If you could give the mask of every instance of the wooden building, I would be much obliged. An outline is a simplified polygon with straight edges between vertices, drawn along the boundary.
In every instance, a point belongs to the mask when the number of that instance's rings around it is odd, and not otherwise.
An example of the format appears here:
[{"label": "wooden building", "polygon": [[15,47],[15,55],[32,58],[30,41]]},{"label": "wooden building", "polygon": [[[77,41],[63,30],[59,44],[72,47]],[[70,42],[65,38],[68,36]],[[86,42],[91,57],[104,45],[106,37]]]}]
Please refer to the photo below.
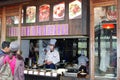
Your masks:
[{"label": "wooden building", "polygon": [[[73,20],[71,16],[70,18],[69,9],[69,3],[70,3],[74,0],[50,0],[52,1],[46,0],[0,0],[0,17],[1,21],[0,28],[1,33],[0,38],[1,42],[7,39],[18,39],[19,41],[19,43],[21,43],[21,39],[40,39],[55,38],[59,39],[66,38],[86,38],[88,39],[88,43],[87,43],[89,47],[87,50],[88,50],[89,62],[89,75],[90,75],[89,79],[92,80],[100,80],[95,77],[96,73],[95,72],[95,45],[95,35],[96,37],[95,30],[95,11],[94,13],[95,8],[99,7],[112,6],[116,6],[117,12],[116,11],[117,17],[117,19],[113,21],[109,22],[112,23],[114,23],[114,21],[116,25],[117,49],[117,75],[115,79],[116,80],[120,80],[120,66],[119,68],[120,62],[120,49],[119,51],[120,43],[120,35],[119,37],[120,29],[120,22],[119,24],[120,18],[120,0],[75,0],[77,1],[81,1],[82,3],[82,7],[81,15],[78,17],[74,19]],[[49,18],[42,20],[40,17],[39,11],[40,7],[44,4],[48,6],[49,6]],[[59,4],[60,2],[60,5],[64,6],[64,13],[61,17],[57,16],[58,19],[55,18],[53,14],[54,10],[54,5]],[[37,10],[31,10],[35,12],[36,13],[33,13],[35,18],[33,21],[27,21],[28,16],[27,13],[27,9],[31,6],[33,7]],[[18,18],[17,24],[13,22],[14,24],[10,25],[12,24],[7,23],[7,18],[11,17],[12,16],[17,16]],[[106,76],[105,80],[109,80]],[[49,32],[51,31],[55,33],[53,33]],[[29,12],[30,15],[32,12]],[[14,18],[13,18],[14,20],[16,19]],[[9,18],[8,21],[9,23]],[[43,32],[46,31],[45,33]],[[52,30],[51,28],[52,26]]]}]

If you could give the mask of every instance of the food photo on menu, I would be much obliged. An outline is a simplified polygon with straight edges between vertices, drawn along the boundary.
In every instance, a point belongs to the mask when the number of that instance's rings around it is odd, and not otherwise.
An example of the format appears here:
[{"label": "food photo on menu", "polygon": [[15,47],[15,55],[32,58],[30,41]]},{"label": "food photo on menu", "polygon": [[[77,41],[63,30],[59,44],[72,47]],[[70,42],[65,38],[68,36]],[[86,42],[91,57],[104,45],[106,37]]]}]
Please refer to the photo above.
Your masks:
[{"label": "food photo on menu", "polygon": [[14,23],[14,16],[8,16],[6,20],[6,25],[8,26],[12,26]]},{"label": "food photo on menu", "polygon": [[69,3],[69,19],[81,18],[82,11],[82,7],[81,0],[76,0],[74,1]]},{"label": "food photo on menu", "polygon": [[53,20],[56,21],[60,20],[64,20],[65,12],[65,3],[63,1],[62,3],[56,4],[53,8]]},{"label": "food photo on menu", "polygon": [[[14,16],[14,24],[19,24],[19,16]],[[21,23],[23,23],[23,18],[22,16]]]},{"label": "food photo on menu", "polygon": [[50,5],[48,4],[43,4],[45,5],[41,5],[39,8],[39,22],[45,21],[49,21],[50,11]]},{"label": "food photo on menu", "polygon": [[26,23],[34,23],[36,18],[35,14],[36,16],[36,7],[34,6],[29,6],[28,8],[27,6],[26,13]]},{"label": "food photo on menu", "polygon": [[[14,24],[19,24],[19,16],[14,16]],[[21,23],[23,23],[23,16],[24,10],[22,10],[22,14]]]}]

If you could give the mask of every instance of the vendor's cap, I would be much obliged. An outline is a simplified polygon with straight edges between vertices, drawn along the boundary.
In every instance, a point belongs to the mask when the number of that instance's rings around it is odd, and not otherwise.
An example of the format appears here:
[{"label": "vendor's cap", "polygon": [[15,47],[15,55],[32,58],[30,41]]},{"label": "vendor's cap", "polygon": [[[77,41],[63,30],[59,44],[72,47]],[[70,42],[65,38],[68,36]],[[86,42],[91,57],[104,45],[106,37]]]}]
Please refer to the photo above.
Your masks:
[{"label": "vendor's cap", "polygon": [[10,43],[10,50],[12,51],[16,51],[20,48],[19,47],[18,41],[14,41]]},{"label": "vendor's cap", "polygon": [[50,45],[55,45],[56,41],[58,40],[54,39],[50,39]]}]

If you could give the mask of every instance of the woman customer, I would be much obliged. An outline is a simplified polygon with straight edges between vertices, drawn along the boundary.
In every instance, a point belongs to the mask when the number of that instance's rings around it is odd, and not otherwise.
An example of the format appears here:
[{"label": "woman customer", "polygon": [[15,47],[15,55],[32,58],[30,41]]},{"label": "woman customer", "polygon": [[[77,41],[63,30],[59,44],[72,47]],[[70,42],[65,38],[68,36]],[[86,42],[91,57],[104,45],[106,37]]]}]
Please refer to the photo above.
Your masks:
[{"label": "woman customer", "polygon": [[14,80],[24,80],[24,63],[23,59],[20,54],[17,54],[19,47],[19,45],[17,41],[13,41],[12,43],[11,41],[10,48],[10,54],[6,56],[5,56],[4,60],[4,64],[7,63],[9,63],[10,67]]}]

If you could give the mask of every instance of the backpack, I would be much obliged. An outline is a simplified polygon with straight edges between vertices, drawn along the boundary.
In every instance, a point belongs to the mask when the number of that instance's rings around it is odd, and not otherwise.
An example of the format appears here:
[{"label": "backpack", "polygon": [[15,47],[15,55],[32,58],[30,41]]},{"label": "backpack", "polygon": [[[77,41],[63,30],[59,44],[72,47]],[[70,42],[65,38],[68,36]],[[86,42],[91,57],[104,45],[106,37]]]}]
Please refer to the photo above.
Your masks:
[{"label": "backpack", "polygon": [[[0,80],[13,80],[12,72],[11,71],[9,63],[5,63],[7,64],[3,64],[0,70]],[[2,62],[4,60],[4,56],[3,55],[3,59]],[[1,56],[0,58],[2,58]]]}]

